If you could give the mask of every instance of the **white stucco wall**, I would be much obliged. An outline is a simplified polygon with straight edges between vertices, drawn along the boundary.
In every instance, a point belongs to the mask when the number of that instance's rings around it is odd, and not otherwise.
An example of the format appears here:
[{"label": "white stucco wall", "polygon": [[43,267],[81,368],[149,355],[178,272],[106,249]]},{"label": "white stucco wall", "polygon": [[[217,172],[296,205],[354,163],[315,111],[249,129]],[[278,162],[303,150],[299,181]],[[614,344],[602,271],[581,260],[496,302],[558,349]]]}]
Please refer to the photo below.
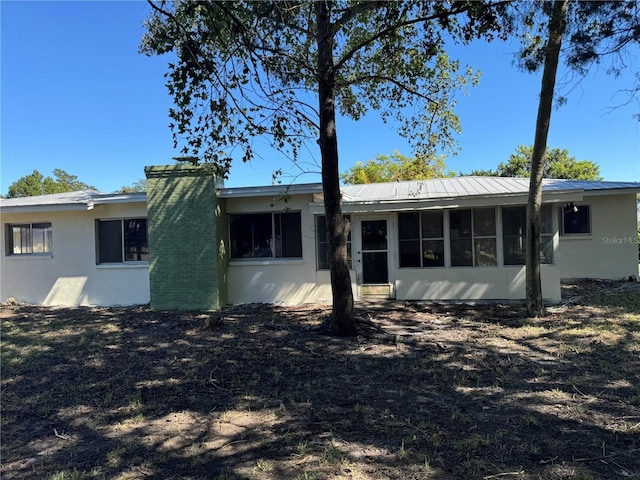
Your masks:
[{"label": "white stucco wall", "polygon": [[[465,267],[426,269],[400,269],[396,274],[396,298],[409,300],[523,300],[526,296],[526,274],[524,266],[507,266],[505,267]],[[560,281],[559,270],[556,265],[541,265],[543,297],[546,301],[555,302],[560,301]]]},{"label": "white stucco wall", "polygon": [[[288,209],[301,211],[303,254],[303,259],[262,259],[230,260],[228,270],[229,302],[233,304],[255,302],[292,304],[310,302],[331,302],[330,276],[328,271],[316,271],[316,250],[314,218],[308,208],[309,196],[300,196],[292,199],[285,205]],[[398,268],[396,251],[397,247],[394,214],[389,213],[390,267],[394,272],[390,276],[395,287],[396,299],[417,300],[521,300],[525,299],[525,266],[425,268]],[[272,198],[227,199],[227,213],[250,213],[274,211],[282,211],[284,205],[272,205]],[[560,269],[555,265],[542,265],[543,298],[554,303],[560,300]],[[352,213],[352,235],[358,236],[357,222],[364,217]],[[352,270],[352,287],[356,298],[360,291],[356,284],[356,273]],[[354,248],[357,249],[358,241],[354,238]],[[557,233],[553,240],[558,247]]]},{"label": "white stucco wall", "polygon": [[[0,296],[3,302],[12,297],[21,302],[49,305],[123,305],[144,304],[149,302],[149,277],[147,264],[110,264],[96,265],[95,219],[146,217],[146,203],[139,203],[99,205],[88,211],[69,211],[22,213],[2,213],[2,220],[0,278]],[[53,247],[51,255],[6,255],[6,224],[52,222]]]},{"label": "white stucco wall", "polygon": [[[121,305],[142,304],[150,302],[148,264],[112,264],[96,265],[95,240],[95,219],[147,217],[146,203],[137,203],[97,205],[91,210],[29,213],[2,213],[2,227],[0,251],[0,295],[2,302],[11,297],[24,302],[51,305]],[[231,304],[255,302],[292,304],[310,302],[331,302],[330,272],[316,270],[316,247],[314,217],[308,205],[313,199],[311,193],[288,198],[286,202],[280,197],[225,198],[227,213],[243,213],[301,211],[303,257],[299,259],[230,259],[228,266],[228,299]],[[624,278],[638,273],[635,194],[585,196],[579,204],[591,204],[591,234],[584,236],[555,236],[556,252],[555,265],[542,265],[543,296],[549,301],[559,301],[560,279],[573,277]],[[525,268],[518,266],[436,268],[432,269],[397,268],[395,214],[388,211],[392,281],[397,299],[416,300],[521,300],[525,298]],[[51,255],[6,255],[6,224],[51,222],[53,230],[53,250]],[[352,212],[352,225],[357,236],[356,222],[364,216]],[[352,289],[357,296],[356,273],[352,270]],[[354,250],[358,241],[354,238]]]},{"label": "white stucco wall", "polygon": [[[302,247],[303,257],[299,259],[254,259],[238,260],[230,259],[228,267],[228,299],[230,304],[249,303],[272,303],[293,304],[319,302],[330,302],[332,297],[331,293],[329,271],[316,271],[316,249],[314,217],[309,211],[308,205],[313,196],[309,195],[296,195],[285,203],[277,197],[262,197],[231,199],[226,200],[226,209],[229,214],[240,213],[281,212],[287,210],[301,212]],[[352,273],[352,287],[355,293],[355,274]]]},{"label": "white stucco wall", "polygon": [[560,235],[558,262],[562,278],[592,278],[621,279],[638,274],[638,254],[636,216],[636,194],[624,195],[599,195],[585,196],[582,202],[576,202],[577,205],[591,205],[591,235]]}]

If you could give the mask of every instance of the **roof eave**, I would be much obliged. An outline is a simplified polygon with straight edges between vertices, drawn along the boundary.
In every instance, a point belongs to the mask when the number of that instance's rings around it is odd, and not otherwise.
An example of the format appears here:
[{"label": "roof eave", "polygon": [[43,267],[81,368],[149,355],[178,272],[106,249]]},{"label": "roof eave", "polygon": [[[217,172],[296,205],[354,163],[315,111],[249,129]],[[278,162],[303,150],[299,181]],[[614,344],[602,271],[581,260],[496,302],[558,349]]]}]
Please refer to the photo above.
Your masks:
[{"label": "roof eave", "polygon": [[590,190],[585,188],[584,195],[587,196],[597,196],[601,195],[624,194],[635,194],[640,197],[640,187],[621,187],[619,188],[596,189]]},{"label": "roof eave", "polygon": [[130,203],[138,203],[147,202],[147,194],[143,192],[135,192],[137,193],[123,194],[106,194],[103,196],[99,195],[93,196],[95,205],[109,204]]},{"label": "roof eave", "polygon": [[38,205],[25,205],[1,207],[0,210],[3,214],[16,213],[28,213],[47,212],[70,211],[87,211],[93,209],[95,203],[91,202],[86,204],[60,204]]},{"label": "roof eave", "polygon": [[237,198],[260,197],[279,195],[282,196],[291,195],[314,194],[322,192],[322,183],[315,183],[312,184],[275,185],[256,187],[227,187],[218,189],[218,194],[220,198]]}]

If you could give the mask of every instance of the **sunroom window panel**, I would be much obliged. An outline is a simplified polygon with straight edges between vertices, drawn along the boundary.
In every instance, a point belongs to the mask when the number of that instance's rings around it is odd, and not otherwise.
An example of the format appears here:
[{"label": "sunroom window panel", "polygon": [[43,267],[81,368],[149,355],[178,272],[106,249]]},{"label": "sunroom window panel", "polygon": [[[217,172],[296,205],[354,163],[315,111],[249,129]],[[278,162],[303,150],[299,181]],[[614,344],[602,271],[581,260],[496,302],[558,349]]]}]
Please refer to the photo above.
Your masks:
[{"label": "sunroom window panel", "polygon": [[443,238],[443,215],[442,211],[426,211],[421,213],[421,228],[422,238]]},{"label": "sunroom window panel", "polygon": [[494,237],[496,233],[495,212],[495,208],[482,208],[473,210],[473,217],[474,237]]},{"label": "sunroom window panel", "polygon": [[[526,207],[522,206],[518,207],[505,207],[502,209],[503,225],[503,239],[504,265],[524,265],[526,257]],[[543,205],[541,211],[540,226],[541,236],[540,234],[541,263],[545,264],[549,264],[553,263],[553,239],[554,233],[553,228],[552,207],[549,205]]]},{"label": "sunroom window panel", "polygon": [[526,211],[525,207],[506,207],[502,209],[503,225],[503,234],[506,236],[516,236],[525,235],[526,231]]},{"label": "sunroom window panel", "polygon": [[328,251],[328,246],[327,242],[318,242],[317,247],[317,256],[318,254],[317,263],[317,268],[320,270],[329,270]]},{"label": "sunroom window panel", "polygon": [[496,238],[476,238],[474,241],[474,249],[476,265],[479,266],[497,266],[497,255]]},{"label": "sunroom window panel", "polygon": [[418,213],[400,213],[398,217],[399,240],[420,239],[420,218]]},{"label": "sunroom window panel", "polygon": [[504,265],[525,265],[525,248],[526,248],[524,235],[520,236],[507,236],[503,237]]},{"label": "sunroom window panel", "polygon": [[451,266],[473,266],[472,238],[452,238],[450,242],[451,250]]},{"label": "sunroom window panel", "polygon": [[464,238],[472,236],[471,223],[471,210],[454,210],[449,213],[450,225],[450,234],[451,238]]},{"label": "sunroom window panel", "polygon": [[316,232],[316,238],[317,270],[325,270],[329,269],[328,247],[327,238],[326,220],[324,216],[315,216]]},{"label": "sunroom window panel", "polygon": [[[317,270],[329,270],[329,264],[327,236],[327,232],[325,216],[319,214],[316,218],[316,241],[317,263]],[[347,251],[348,263],[351,269],[352,261],[351,230],[347,237]],[[350,222],[350,216],[346,215],[344,217],[345,221]]]},{"label": "sunroom window panel", "polygon": [[540,233],[545,235],[549,234],[553,235],[553,216],[552,209],[551,205],[543,205],[541,210],[540,227]]},{"label": "sunroom window panel", "polygon": [[541,264],[553,264],[553,235],[542,235],[540,240],[540,256],[541,254],[540,260]]},{"label": "sunroom window panel", "polygon": [[444,266],[443,216],[442,211],[425,211],[418,213],[398,213],[399,239],[400,267],[439,267]]},{"label": "sunroom window panel", "polygon": [[420,240],[400,240],[399,245],[400,267],[421,267],[421,261]]},{"label": "sunroom window panel", "polygon": [[422,245],[422,262],[424,267],[444,267],[444,240],[423,240]]}]

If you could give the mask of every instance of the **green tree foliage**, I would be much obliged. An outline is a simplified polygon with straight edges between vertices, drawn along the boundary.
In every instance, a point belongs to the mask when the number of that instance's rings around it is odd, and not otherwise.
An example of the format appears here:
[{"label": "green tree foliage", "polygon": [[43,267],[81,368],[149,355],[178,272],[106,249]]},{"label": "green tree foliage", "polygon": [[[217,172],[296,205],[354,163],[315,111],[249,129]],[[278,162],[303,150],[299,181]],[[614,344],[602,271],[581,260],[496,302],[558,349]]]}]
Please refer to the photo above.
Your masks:
[{"label": "green tree foliage", "polygon": [[411,180],[422,180],[455,176],[455,172],[447,172],[443,157],[430,158],[419,154],[413,157],[408,157],[396,151],[391,155],[378,154],[375,159],[371,159],[364,162],[358,162],[346,172],[340,175],[345,184],[355,184],[378,183]]},{"label": "green tree foliage", "polygon": [[[632,52],[640,46],[640,1],[608,1],[570,1],[567,6],[566,17],[566,31],[561,56],[562,63],[577,75],[567,77],[559,86],[562,92],[556,94],[556,101],[561,104],[567,101],[568,95],[587,74],[595,67],[617,78],[623,71],[633,67],[637,60]],[[539,71],[544,63],[548,25],[553,2],[532,2],[520,1],[512,3],[511,20],[514,25],[513,33],[521,38],[523,46],[519,53],[517,60],[518,66],[525,71],[532,72]],[[640,103],[640,73],[636,65],[635,79],[633,84],[620,86],[620,93],[627,94],[627,102]],[[634,116],[640,121],[640,113]]]},{"label": "green tree foliage", "polygon": [[75,175],[71,175],[61,169],[53,169],[54,179],[50,176],[44,177],[38,170],[34,170],[31,174],[22,177],[10,185],[8,191],[7,198],[33,196],[59,193],[82,190],[96,190],[96,188],[83,182],[79,181]]},{"label": "green tree foliage", "polygon": [[302,144],[312,139],[320,150],[333,299],[332,321],[342,333],[355,333],[355,320],[346,244],[348,227],[341,210],[336,114],[358,120],[371,110],[379,112],[383,119],[399,126],[399,133],[408,138],[416,152],[426,155],[456,147],[453,135],[461,129],[454,111],[456,93],[477,82],[477,75],[446,55],[444,45],[447,38],[463,43],[480,36],[491,37],[498,29],[504,4],[469,1],[450,2],[380,1],[280,1],[176,1],[172,3],[148,1],[153,9],[140,50],[149,55],[172,53],[166,84],[176,106],[170,110],[175,146],[184,141],[180,154],[213,163],[221,175],[227,175],[234,151],[245,161],[254,157],[252,145],[257,135],[271,140],[273,146],[297,161]]},{"label": "green tree foliage", "polygon": [[[169,113],[176,148],[185,141],[181,148],[182,155],[212,162],[220,167],[219,173],[226,175],[231,159],[228,153],[235,147],[241,151],[243,160],[253,159],[252,141],[255,136],[268,135],[278,149],[287,149],[296,160],[300,147],[306,139],[317,140],[319,111],[313,102],[318,93],[318,20],[314,2],[201,2],[177,1],[172,4],[149,1],[155,11],[146,23],[147,30],[140,51],[150,55],[174,52],[178,61],[169,63],[167,86],[176,103]],[[384,120],[397,120],[401,132],[423,150],[455,148],[454,134],[460,131],[459,121],[453,110],[456,94],[478,81],[478,75],[470,69],[462,69],[458,61],[449,58],[444,50],[445,31],[458,40],[464,41],[496,27],[498,6],[487,6],[474,2],[434,5],[405,1],[389,2],[326,2],[333,61],[329,72],[335,79],[336,106],[341,114],[357,120],[371,110],[379,110]],[[408,116],[403,109],[414,106],[415,116]]]},{"label": "green tree foliage", "polygon": [[[569,155],[568,149],[551,148],[546,150],[543,178],[586,180],[602,180],[600,173],[600,169],[597,163],[587,160],[578,160],[574,157]],[[511,154],[507,162],[501,162],[495,170],[474,170],[469,175],[482,176],[519,177],[527,178],[531,176],[531,159],[533,150],[533,146],[527,146],[521,145],[516,148],[516,152]]]},{"label": "green tree foliage", "polygon": [[114,193],[127,193],[146,192],[147,186],[147,179],[139,179],[130,185],[121,187],[120,189]]}]

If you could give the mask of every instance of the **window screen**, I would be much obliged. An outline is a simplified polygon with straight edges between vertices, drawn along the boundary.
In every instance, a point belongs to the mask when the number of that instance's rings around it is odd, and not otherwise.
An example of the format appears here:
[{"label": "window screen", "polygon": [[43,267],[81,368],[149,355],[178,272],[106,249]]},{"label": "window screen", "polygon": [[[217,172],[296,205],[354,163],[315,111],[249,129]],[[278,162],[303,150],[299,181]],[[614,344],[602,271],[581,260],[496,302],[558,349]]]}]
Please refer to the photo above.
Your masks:
[{"label": "window screen", "polygon": [[234,214],[229,216],[230,230],[231,258],[298,258],[302,257],[301,219],[300,212],[272,213],[253,214]]}]

